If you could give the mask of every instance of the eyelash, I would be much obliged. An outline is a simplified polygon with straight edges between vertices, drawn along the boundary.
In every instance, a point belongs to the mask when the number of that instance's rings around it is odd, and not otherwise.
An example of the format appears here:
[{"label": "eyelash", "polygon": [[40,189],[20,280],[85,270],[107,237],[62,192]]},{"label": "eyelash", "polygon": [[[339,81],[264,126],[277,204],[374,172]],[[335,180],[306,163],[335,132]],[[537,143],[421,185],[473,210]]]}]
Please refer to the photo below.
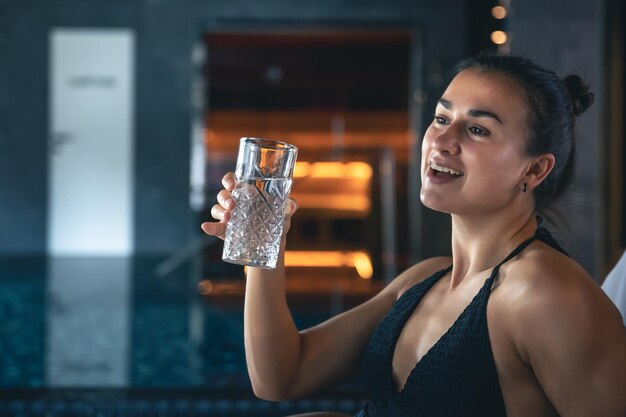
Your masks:
[{"label": "eyelash", "polygon": [[[485,130],[485,129],[474,126],[473,126],[469,128],[471,134],[479,136],[487,136],[489,135],[489,131]],[[435,115],[433,115],[434,119],[434,122],[438,124],[447,124],[448,121],[443,117]]]}]

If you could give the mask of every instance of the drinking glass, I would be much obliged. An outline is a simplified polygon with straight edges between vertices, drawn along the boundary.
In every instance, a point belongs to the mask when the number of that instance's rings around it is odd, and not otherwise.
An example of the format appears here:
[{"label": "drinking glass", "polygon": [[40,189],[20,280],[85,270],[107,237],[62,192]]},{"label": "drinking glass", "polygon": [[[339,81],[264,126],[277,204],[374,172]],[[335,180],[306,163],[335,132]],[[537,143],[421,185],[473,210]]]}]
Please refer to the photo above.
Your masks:
[{"label": "drinking glass", "polygon": [[274,270],[277,262],[283,230],[286,208],[291,187],[298,147],[282,142],[268,139],[245,137],[240,139],[236,170],[236,184],[232,194],[235,205],[226,229],[222,259],[226,262]]}]

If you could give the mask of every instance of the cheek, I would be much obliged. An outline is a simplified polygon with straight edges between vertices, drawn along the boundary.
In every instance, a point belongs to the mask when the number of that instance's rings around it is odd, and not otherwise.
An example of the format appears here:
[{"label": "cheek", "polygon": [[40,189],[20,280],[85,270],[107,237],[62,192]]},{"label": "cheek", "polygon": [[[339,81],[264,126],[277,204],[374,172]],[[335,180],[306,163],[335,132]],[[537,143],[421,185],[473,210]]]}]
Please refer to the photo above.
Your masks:
[{"label": "cheek", "polygon": [[524,163],[516,153],[509,150],[504,149],[499,152],[491,152],[480,158],[475,159],[472,164],[474,168],[473,170],[474,174],[481,178],[481,183],[491,189],[507,189],[519,182],[524,170]]}]

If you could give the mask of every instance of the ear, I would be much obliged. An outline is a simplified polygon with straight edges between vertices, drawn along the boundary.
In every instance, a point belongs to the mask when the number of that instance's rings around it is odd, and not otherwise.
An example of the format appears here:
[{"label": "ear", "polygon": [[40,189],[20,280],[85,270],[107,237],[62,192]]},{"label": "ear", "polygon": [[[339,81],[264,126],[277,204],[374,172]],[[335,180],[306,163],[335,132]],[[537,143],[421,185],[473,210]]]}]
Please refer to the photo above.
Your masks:
[{"label": "ear", "polygon": [[536,157],[531,160],[531,164],[524,175],[524,180],[532,190],[536,187],[547,177],[554,167],[555,163],[555,158],[553,154],[547,153],[548,154],[543,154]]}]

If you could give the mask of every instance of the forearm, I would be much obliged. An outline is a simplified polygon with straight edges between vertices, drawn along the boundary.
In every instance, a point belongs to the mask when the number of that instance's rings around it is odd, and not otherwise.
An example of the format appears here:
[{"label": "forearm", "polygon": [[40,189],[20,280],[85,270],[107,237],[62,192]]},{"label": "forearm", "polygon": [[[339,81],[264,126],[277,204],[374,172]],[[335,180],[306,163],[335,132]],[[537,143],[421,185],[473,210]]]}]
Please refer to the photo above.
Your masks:
[{"label": "forearm", "polygon": [[267,270],[256,268],[248,268],[245,298],[244,315],[244,335],[247,366],[254,390],[257,396],[268,399],[277,399],[283,396],[298,367],[300,352],[300,336],[287,305],[285,293],[284,252],[285,241],[283,240],[276,270]]}]

